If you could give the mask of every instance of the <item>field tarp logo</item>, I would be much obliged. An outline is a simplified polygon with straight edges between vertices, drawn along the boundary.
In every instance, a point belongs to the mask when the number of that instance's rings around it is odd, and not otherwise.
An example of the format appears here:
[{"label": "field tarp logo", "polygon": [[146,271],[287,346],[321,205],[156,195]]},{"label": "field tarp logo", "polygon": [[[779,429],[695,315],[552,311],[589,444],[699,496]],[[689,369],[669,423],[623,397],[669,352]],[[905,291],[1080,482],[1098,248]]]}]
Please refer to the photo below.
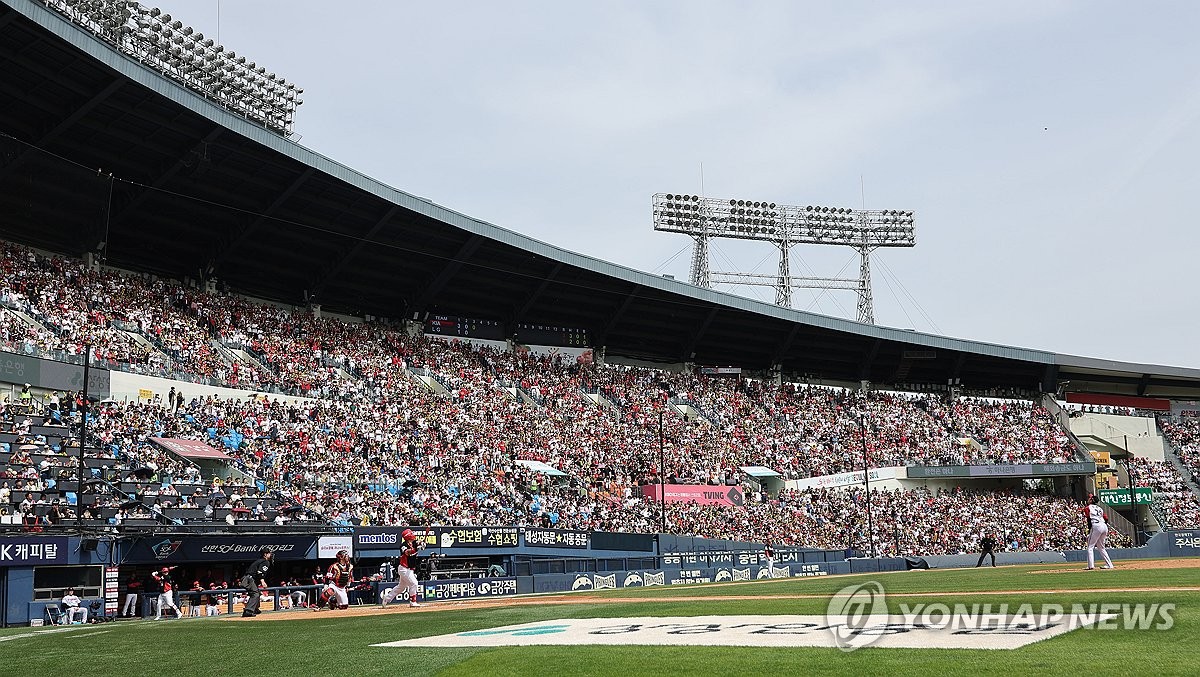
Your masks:
[{"label": "field tarp logo", "polygon": [[[879,651],[891,648],[924,649],[1015,649],[1083,627],[1085,621],[1030,624],[1011,617],[997,617],[986,627],[956,630],[952,624],[905,620],[899,616],[876,622],[884,609],[882,588],[876,585],[855,586],[838,597],[829,617],[818,615],[767,615],[593,618],[556,619],[380,643],[372,646],[391,647],[492,647],[546,645],[701,646],[792,647],[837,647],[846,651],[870,645]],[[832,631],[837,626],[848,627],[842,636]],[[1092,615],[1092,623],[1100,616]]]},{"label": "field tarp logo", "polygon": [[751,568],[739,569],[732,569],[732,581],[751,581]]},{"label": "field tarp logo", "polygon": [[648,572],[644,574],[644,586],[660,586],[665,585],[665,572],[659,571],[661,572]]},{"label": "field tarp logo", "polygon": [[643,580],[641,575],[636,572],[630,572],[623,582],[623,588],[642,586]]},{"label": "field tarp logo", "polygon": [[614,589],[617,588],[617,576],[615,573],[606,576],[602,576],[598,574],[595,575],[594,584],[594,590]]},{"label": "field tarp logo", "polygon": [[837,647],[845,653],[873,644],[883,636],[880,632],[870,632],[871,628],[886,627],[889,622],[889,617],[884,589],[881,584],[875,581],[868,581],[861,584],[846,587],[837,592],[830,600],[826,613],[826,623],[829,627]]}]

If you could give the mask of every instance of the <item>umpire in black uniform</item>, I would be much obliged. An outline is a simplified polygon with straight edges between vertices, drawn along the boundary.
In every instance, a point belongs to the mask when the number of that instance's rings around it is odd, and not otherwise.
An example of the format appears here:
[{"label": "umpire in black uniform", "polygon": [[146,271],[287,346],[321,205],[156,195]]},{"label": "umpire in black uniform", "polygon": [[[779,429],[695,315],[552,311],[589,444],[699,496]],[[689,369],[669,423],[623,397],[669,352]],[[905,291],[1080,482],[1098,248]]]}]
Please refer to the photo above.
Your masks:
[{"label": "umpire in black uniform", "polygon": [[985,534],[980,543],[982,552],[975,568],[977,568],[983,565],[986,556],[990,555],[992,568],[996,568],[996,559],[995,552],[996,540],[989,534]]},{"label": "umpire in black uniform", "polygon": [[273,551],[265,549],[260,552],[260,558],[253,563],[246,571],[240,581],[241,586],[248,591],[248,598],[244,606],[243,617],[254,617],[260,613],[259,607],[261,598],[260,586],[267,587],[265,577],[273,561]]}]

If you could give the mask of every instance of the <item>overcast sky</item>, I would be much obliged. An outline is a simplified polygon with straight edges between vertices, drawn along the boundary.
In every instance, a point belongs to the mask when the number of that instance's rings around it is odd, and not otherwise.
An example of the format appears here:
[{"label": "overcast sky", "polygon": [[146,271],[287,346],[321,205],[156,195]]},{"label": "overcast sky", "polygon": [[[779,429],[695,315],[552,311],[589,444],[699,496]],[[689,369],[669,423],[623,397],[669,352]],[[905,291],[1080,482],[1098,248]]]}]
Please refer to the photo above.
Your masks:
[{"label": "overcast sky", "polygon": [[[917,247],[882,251],[873,257],[876,323],[984,341],[1104,358],[1200,367],[1195,345],[1198,325],[1196,195],[1200,148],[1200,2],[1052,2],[830,3],[774,2],[341,2],[288,0],[170,0],[157,6],[306,89],[296,120],[301,144],[395,187],[533,238],[638,269],[688,279],[690,240],[652,230],[650,202],[654,192],[701,193],[711,197],[858,207],[911,210],[916,214]],[[792,252],[792,275],[857,275],[857,259],[849,248],[802,246]],[[711,269],[774,272],[779,261],[771,245],[713,241]],[[795,308],[854,318],[853,293],[796,291]],[[773,302],[770,288],[743,288],[738,293]]]}]

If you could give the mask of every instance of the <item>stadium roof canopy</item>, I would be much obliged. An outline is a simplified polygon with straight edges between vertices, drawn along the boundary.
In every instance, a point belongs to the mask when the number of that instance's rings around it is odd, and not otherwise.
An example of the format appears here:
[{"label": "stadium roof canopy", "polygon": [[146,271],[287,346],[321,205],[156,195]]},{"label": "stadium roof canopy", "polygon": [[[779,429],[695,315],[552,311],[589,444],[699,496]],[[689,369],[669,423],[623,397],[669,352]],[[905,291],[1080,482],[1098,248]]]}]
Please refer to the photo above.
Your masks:
[{"label": "stadium roof canopy", "polygon": [[633,270],[558,248],[394,189],[239,117],[119,52],[34,0],[0,0],[0,131],[20,141],[0,137],[0,238],[78,256],[104,245],[108,265],[180,278],[216,277],[246,295],[299,305],[310,299],[329,311],[394,318],[437,313],[501,321],[510,327],[520,322],[586,329],[607,354],[657,361],[765,368],[781,364],[785,373],[842,381],[943,384],[957,377],[965,388],[1052,388],[1068,379],[1072,390],[1200,398],[1200,370],[1111,362],[875,326],[783,308]]}]

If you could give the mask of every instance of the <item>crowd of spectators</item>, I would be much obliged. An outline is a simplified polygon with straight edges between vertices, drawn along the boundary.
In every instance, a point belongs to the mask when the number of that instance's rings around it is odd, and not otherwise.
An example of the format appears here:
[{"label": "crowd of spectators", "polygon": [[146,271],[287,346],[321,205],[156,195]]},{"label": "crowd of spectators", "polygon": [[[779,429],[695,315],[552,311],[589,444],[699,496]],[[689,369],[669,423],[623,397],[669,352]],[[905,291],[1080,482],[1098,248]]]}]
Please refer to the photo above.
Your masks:
[{"label": "crowd of spectators", "polygon": [[1193,481],[1200,483],[1200,418],[1189,416],[1182,416],[1177,419],[1159,418],[1159,426],[1165,438],[1174,448],[1179,458],[1187,469]]},{"label": "crowd of spectators", "polygon": [[[1159,426],[1165,438],[1174,448],[1190,477],[1190,481],[1194,486],[1200,484],[1200,418],[1184,416],[1173,420],[1165,417],[1159,419]],[[1162,464],[1170,467],[1174,475],[1169,485],[1176,488],[1156,495],[1156,506],[1171,526],[1183,528],[1191,528],[1200,525],[1200,503],[1191,489],[1187,485],[1187,479],[1179,475],[1170,464]]]},{"label": "crowd of spectators", "polygon": [[[146,403],[98,406],[87,457],[109,461],[102,469],[115,481],[146,477],[137,497],[151,510],[206,506],[217,493],[231,506],[253,504],[239,520],[270,520],[259,499],[277,488],[284,499],[335,520],[358,524],[530,525],[591,530],[654,532],[661,526],[660,505],[640,495],[637,477],[603,473],[561,484],[529,470],[496,446],[489,453],[475,444],[481,430],[454,413],[463,404],[450,398],[429,397],[420,382],[409,380],[386,410],[375,412],[349,403],[313,401],[292,405],[264,398],[229,399],[195,398],[178,408]],[[1079,529],[1078,504],[1039,493],[956,491],[874,491],[872,496],[875,549],[882,554],[951,554],[973,550],[985,531],[1016,550],[1069,548]],[[869,552],[865,495],[859,490],[816,490],[761,496],[740,507],[667,504],[667,530],[713,537]],[[202,438],[230,453],[232,464],[252,479],[237,486],[201,477],[198,469],[148,441],[151,436]],[[42,488],[44,482],[75,478],[75,457],[42,448],[43,464],[25,467],[30,476],[10,490],[12,496]],[[92,518],[121,501],[115,495],[84,507]],[[400,421],[394,439],[373,424],[389,418]],[[116,522],[149,515],[142,509],[117,513]],[[29,460],[14,452],[7,467],[13,470]],[[422,403],[444,405],[442,410],[407,409]]]},{"label": "crowd of spectators", "polygon": [[[5,245],[0,251],[0,300],[37,321],[41,329],[0,310],[0,330],[10,342],[58,337],[44,347],[71,352],[87,339],[102,360],[155,363],[261,393],[277,389],[311,396],[291,404],[270,396],[227,398],[198,394],[181,402],[106,403],[95,408],[85,455],[105,479],[143,482],[140,507],[115,515],[118,522],[176,508],[240,507],[225,519],[270,519],[263,497],[298,502],[310,514],[358,524],[529,524],[595,530],[655,531],[661,518],[656,505],[640,496],[647,483],[738,485],[748,480],[741,466],[767,466],[792,479],[881,466],[1070,461],[1073,449],[1051,416],[1038,405],[1021,400],[943,399],[941,395],[858,391],[613,365],[414,335],[380,324],[331,318],[159,280],[85,267],[82,263]],[[844,523],[856,521],[854,492],[825,497],[821,512],[803,494],[727,510],[681,505],[668,505],[670,527],[694,533],[820,545],[845,542]],[[1052,506],[1066,503],[1043,495],[881,495],[880,504],[895,513],[917,546],[949,551],[972,544],[981,525],[956,530],[959,540],[926,526],[959,523],[956,510],[1009,515],[1040,500]],[[238,484],[220,486],[191,465],[149,441],[151,437],[197,438],[228,453]],[[21,483],[74,480],[77,466],[67,460],[66,449],[44,451],[37,465],[10,458],[8,468]],[[1050,507],[1039,512],[1051,521],[1025,532],[1008,525],[1020,549],[1059,542],[1046,530],[1065,513]],[[83,506],[92,517],[111,512],[119,496]],[[563,481],[531,471],[530,461],[544,462],[566,474]],[[54,415],[77,416],[78,400],[65,398]],[[888,518],[881,512],[876,540],[888,535]],[[929,519],[901,507],[922,504]]]}]

